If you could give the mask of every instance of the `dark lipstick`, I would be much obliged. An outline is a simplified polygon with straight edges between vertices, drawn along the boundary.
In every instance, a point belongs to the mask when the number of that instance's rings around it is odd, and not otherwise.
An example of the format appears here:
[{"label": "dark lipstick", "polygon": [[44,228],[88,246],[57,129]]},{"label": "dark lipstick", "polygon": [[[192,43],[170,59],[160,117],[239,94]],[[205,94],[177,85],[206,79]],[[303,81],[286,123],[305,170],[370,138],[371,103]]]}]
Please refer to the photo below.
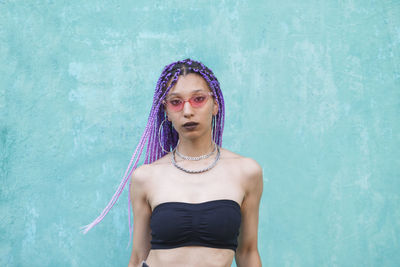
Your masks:
[{"label": "dark lipstick", "polygon": [[193,122],[188,122],[182,125],[185,129],[190,130],[192,130],[196,128],[198,124],[199,123]]}]

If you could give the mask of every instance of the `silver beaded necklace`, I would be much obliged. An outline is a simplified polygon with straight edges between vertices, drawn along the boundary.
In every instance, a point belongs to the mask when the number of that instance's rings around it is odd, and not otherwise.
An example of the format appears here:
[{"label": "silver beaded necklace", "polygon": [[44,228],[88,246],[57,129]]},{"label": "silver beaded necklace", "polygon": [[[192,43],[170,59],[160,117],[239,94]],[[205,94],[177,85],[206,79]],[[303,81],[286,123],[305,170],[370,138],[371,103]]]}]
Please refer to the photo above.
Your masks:
[{"label": "silver beaded necklace", "polygon": [[193,157],[184,155],[180,153],[177,149],[179,143],[179,139],[175,149],[177,155],[182,158],[186,160],[195,161],[196,161],[210,157],[215,151],[217,147],[217,145],[218,144],[214,143],[214,149],[209,153],[204,155]]},{"label": "silver beaded necklace", "polygon": [[220,157],[220,150],[218,145],[216,145],[217,153],[216,157],[212,164],[205,168],[198,170],[189,170],[182,167],[177,164],[175,158],[176,146],[172,152],[172,158],[171,156],[172,163],[175,167],[185,172],[190,173],[201,173],[209,170],[215,166]]}]

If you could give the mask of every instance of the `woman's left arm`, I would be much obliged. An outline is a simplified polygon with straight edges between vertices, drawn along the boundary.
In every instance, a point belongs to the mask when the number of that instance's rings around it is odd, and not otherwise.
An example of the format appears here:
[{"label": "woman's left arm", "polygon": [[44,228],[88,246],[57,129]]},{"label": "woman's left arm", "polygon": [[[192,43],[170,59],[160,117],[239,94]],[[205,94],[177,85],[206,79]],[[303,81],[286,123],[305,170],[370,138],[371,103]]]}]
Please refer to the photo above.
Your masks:
[{"label": "woman's left arm", "polygon": [[263,189],[263,175],[261,166],[254,160],[247,158],[246,157],[244,166],[245,184],[244,182],[245,192],[245,196],[241,207],[242,217],[239,235],[238,238],[238,245],[235,256],[236,263],[238,267],[258,267],[262,266],[260,256],[258,250],[258,231],[259,209],[260,201]]}]

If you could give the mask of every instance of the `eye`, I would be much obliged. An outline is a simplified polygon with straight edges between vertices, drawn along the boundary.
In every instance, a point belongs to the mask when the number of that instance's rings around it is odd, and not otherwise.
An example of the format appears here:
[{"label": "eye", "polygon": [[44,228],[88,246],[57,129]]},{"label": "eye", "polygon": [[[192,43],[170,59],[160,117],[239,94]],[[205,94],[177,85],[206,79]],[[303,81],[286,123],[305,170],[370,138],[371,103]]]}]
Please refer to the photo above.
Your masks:
[{"label": "eye", "polygon": [[194,102],[199,103],[203,102],[204,101],[206,97],[204,96],[198,96],[194,97]]},{"label": "eye", "polygon": [[179,99],[171,99],[173,100],[169,100],[169,103],[174,106],[177,106],[181,104],[183,102]]}]

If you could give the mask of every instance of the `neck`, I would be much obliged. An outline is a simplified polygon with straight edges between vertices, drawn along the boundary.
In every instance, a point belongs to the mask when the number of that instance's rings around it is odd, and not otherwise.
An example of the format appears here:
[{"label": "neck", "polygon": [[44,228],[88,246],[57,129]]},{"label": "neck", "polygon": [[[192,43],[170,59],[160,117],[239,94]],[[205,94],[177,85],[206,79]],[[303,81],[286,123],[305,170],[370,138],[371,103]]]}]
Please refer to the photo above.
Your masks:
[{"label": "neck", "polygon": [[207,154],[207,153],[211,152],[214,147],[213,141],[211,137],[211,133],[207,134],[202,137],[194,139],[190,139],[180,138],[180,140],[177,149],[181,154],[186,155],[184,156],[196,157]]}]

